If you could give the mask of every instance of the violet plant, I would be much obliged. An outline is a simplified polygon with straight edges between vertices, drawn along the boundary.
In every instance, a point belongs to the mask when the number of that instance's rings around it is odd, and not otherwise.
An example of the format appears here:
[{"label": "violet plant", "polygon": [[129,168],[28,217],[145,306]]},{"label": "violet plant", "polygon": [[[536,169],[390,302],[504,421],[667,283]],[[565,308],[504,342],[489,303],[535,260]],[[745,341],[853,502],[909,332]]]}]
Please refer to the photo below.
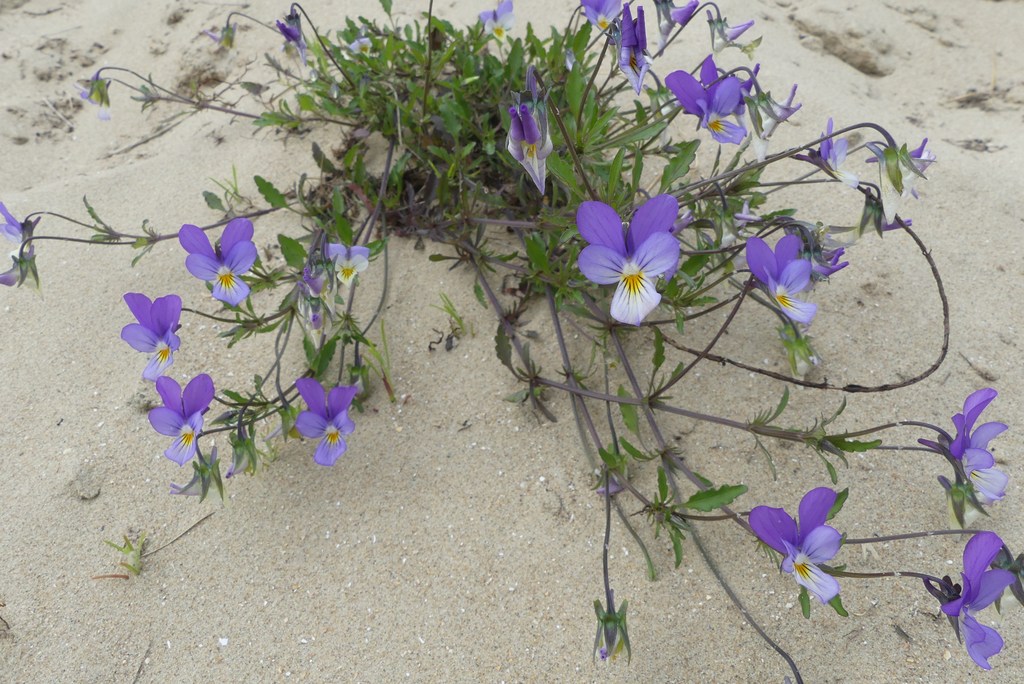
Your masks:
[{"label": "violet plant", "polygon": [[[200,227],[177,215],[129,232],[110,227],[86,201],[87,220],[36,211],[19,222],[1,205],[3,236],[15,246],[12,269],[0,276],[4,286],[38,282],[37,263],[47,264],[40,240],[65,239],[138,250],[133,263],[161,241],[178,240],[189,273],[210,285],[220,310],[202,309],[194,281],[183,279],[180,294],[125,294],[130,313],[121,336],[131,347],[151,356],[143,373],[164,403],[148,414],[155,431],[174,440],[164,455],[179,465],[192,461],[193,478],[170,492],[205,497],[214,488],[223,498],[227,479],[267,468],[281,439],[306,437],[317,465],[342,468],[365,404],[394,397],[382,299],[356,310],[364,281],[386,291],[388,241],[409,238],[433,245],[430,258],[464,270],[480,303],[495,314],[495,354],[523,389],[509,398],[550,419],[555,396],[568,397],[604,508],[603,599],[596,600],[595,660],[631,654],[625,600],[616,603],[608,554],[613,508],[655,577],[659,565],[647,546],[665,533],[678,569],[688,548],[708,558],[700,535],[734,524],[750,542],[734,553],[768,547],[798,584],[805,616],[812,596],[845,618],[838,578],[922,579],[980,667],[1004,647],[1001,638],[975,617],[1007,587],[1024,603],[1021,564],[992,532],[969,529],[968,509],[991,517],[1007,493],[1007,476],[997,466],[989,443],[1008,427],[1001,422],[975,423],[997,394],[991,388],[972,393],[953,419],[956,435],[921,420],[900,420],[849,431],[834,428],[845,401],[806,427],[782,424],[793,386],[850,393],[881,392],[918,383],[938,370],[948,350],[948,301],[935,260],[901,211],[936,158],[924,145],[911,150],[874,122],[834,129],[800,145],[767,154],[773,133],[802,110],[793,84],[784,103],[773,100],[757,68],[718,66],[755,50],[760,39],[737,45],[754,21],[729,22],[714,3],[655,1],[660,47],[651,55],[643,4],[583,0],[563,27],[542,38],[530,24],[515,24],[512,0],[481,10],[477,24],[460,28],[428,12],[423,22],[395,23],[390,0],[380,2],[391,23],[349,19],[337,31],[321,31],[298,3],[276,18],[229,13],[212,49],[250,50],[235,29],[242,20],[282,38],[304,67],[300,74],[268,55],[265,87],[243,74],[216,91],[183,95],[125,67],[103,67],[87,80],[83,96],[101,107],[122,106],[112,93],[127,92],[144,107],[178,108],[184,117],[211,111],[286,132],[314,127],[341,132],[342,146],[331,156],[314,143],[310,152],[320,175],[275,182],[254,176],[260,198],[244,198],[236,186],[203,195],[215,219]],[[840,385],[805,377],[828,362],[811,347],[807,328],[840,324],[808,299],[856,268],[856,237],[904,231],[927,264],[942,304],[943,344],[934,364],[898,382]],[[953,467],[953,480],[939,477],[958,529],[906,532],[853,540],[826,524],[857,491],[837,488],[848,455],[890,449],[927,451]],[[664,426],[680,417],[745,434],[780,479],[768,445],[789,441],[823,464],[827,487],[787,481],[791,501],[800,495],[799,516],[762,504],[743,511],[735,502],[767,500],[747,487],[696,471]],[[215,369],[200,369],[184,389],[166,374],[174,353],[193,341],[178,332],[181,314],[225,323],[228,346],[253,335],[274,334],[274,356],[251,384],[231,387]],[[960,534],[974,535],[964,548],[963,586],[912,569],[860,572],[833,563],[843,546]],[[780,402],[748,419],[710,413],[687,389],[697,367],[711,372],[728,365],[786,383]],[[778,337],[792,373],[776,373],[717,349],[740,316],[779,321]],[[861,206],[853,223],[785,206],[780,190],[810,184]],[[741,596],[716,572],[731,601],[802,682],[801,669],[761,623],[756,594]],[[557,369],[545,373],[520,320],[527,310],[551,323]],[[293,228],[275,236],[283,264],[262,258],[255,239],[260,218],[280,210],[294,213]],[[710,54],[696,64],[675,62],[665,51],[684,31],[696,42],[699,10],[706,9]],[[885,444],[881,436],[912,428],[936,433],[918,444]],[[232,452],[224,475],[216,447],[204,453],[199,441],[222,433]],[[383,169],[366,166],[372,135],[383,142]],[[52,223],[59,221],[92,232],[88,239],[65,237]],[[877,184],[857,164],[863,147],[878,169]],[[718,321],[702,340],[691,330],[701,318]],[[586,349],[568,342],[567,327],[584,332]],[[646,514],[650,530],[640,530],[627,505]],[[851,150],[853,132],[874,138]],[[300,362],[299,377],[286,377],[283,368]],[[217,247],[206,233],[225,226]],[[677,125],[696,116],[697,133]],[[783,180],[761,181],[766,168]]]}]

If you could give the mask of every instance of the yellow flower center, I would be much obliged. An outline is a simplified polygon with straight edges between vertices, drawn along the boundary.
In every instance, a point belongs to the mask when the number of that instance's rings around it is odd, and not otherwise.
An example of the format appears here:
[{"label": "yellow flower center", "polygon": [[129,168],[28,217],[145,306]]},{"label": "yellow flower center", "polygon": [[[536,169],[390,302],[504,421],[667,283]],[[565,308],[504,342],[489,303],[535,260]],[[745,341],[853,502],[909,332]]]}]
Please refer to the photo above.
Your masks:
[{"label": "yellow flower center", "polygon": [[811,576],[810,567],[808,563],[794,562],[793,566],[795,571],[801,579],[808,580]]},{"label": "yellow flower center", "polygon": [[785,291],[779,290],[775,295],[775,299],[779,305],[785,309],[793,309],[793,304],[792,300],[789,296]]},{"label": "yellow flower center", "polygon": [[344,282],[348,282],[355,276],[356,272],[355,268],[351,266],[346,266],[341,268],[341,277]]},{"label": "yellow flower center", "polygon": [[195,439],[195,435],[193,431],[190,427],[185,427],[182,432],[180,436],[181,441],[182,445],[186,447],[190,447]]},{"label": "yellow flower center", "polygon": [[499,26],[496,26],[493,30],[493,32],[496,37],[501,38],[504,36],[505,32],[504,28]]},{"label": "yellow flower center", "polygon": [[644,280],[644,274],[641,270],[633,273],[622,273],[621,280],[625,287],[628,295],[635,296],[640,293]]},{"label": "yellow flower center", "polygon": [[536,157],[536,144],[528,144],[524,142],[523,145],[525,157],[532,159]]},{"label": "yellow flower center", "polygon": [[225,289],[230,290],[234,288],[236,283],[235,276],[232,272],[228,271],[218,273],[217,278],[218,283]]},{"label": "yellow flower center", "polygon": [[725,130],[725,125],[722,119],[715,118],[709,121],[708,124],[708,129],[716,133],[723,133]]},{"label": "yellow flower center", "polygon": [[328,428],[325,434],[325,438],[328,443],[332,446],[336,445],[340,442],[341,438],[340,432],[337,428],[332,426]]},{"label": "yellow flower center", "polygon": [[171,352],[170,348],[164,343],[162,343],[158,350],[156,355],[161,363],[166,362],[170,356]]},{"label": "yellow flower center", "polygon": [[611,22],[607,18],[602,15],[598,19],[597,24],[600,29],[603,30],[607,29]]}]

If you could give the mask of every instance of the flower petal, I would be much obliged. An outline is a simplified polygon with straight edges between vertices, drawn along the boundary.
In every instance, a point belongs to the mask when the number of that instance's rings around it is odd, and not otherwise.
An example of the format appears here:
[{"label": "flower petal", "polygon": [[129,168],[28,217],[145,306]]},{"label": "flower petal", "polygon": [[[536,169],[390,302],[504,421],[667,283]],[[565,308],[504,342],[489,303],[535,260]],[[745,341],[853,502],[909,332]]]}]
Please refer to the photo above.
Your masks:
[{"label": "flower petal", "polygon": [[328,427],[328,422],[324,417],[312,411],[303,411],[298,416],[295,423],[295,427],[298,432],[305,437],[310,438],[317,438],[322,437]]},{"label": "flower petal", "polygon": [[786,543],[796,545],[798,541],[797,526],[794,520],[786,513],[784,509],[764,506],[757,506],[749,513],[749,524],[757,536],[761,541],[782,554],[788,554]]},{"label": "flower petal", "polygon": [[621,219],[612,207],[602,202],[592,201],[586,201],[581,204],[577,212],[577,226],[582,237],[591,245],[601,245],[612,249],[624,256],[626,252],[625,243]]},{"label": "flower petal", "polygon": [[976,584],[984,571],[986,570],[1004,543],[996,533],[986,531],[975,535],[967,543],[963,551],[964,575],[970,580],[972,584]]},{"label": "flower petal", "polygon": [[235,248],[239,243],[251,242],[254,233],[253,224],[248,218],[235,218],[230,221],[225,228],[220,241],[220,253],[225,256]]},{"label": "flower petal", "polygon": [[692,115],[703,116],[706,108],[706,92],[697,79],[683,69],[668,74],[665,79],[665,85],[676,97],[684,111]]},{"label": "flower petal", "polygon": [[778,274],[775,254],[762,238],[752,237],[746,241],[746,259],[751,273],[763,284],[767,284],[775,279]]},{"label": "flower petal", "polygon": [[136,323],[132,323],[124,327],[121,332],[121,338],[126,342],[134,349],[141,352],[153,352],[160,340],[155,333],[143,325]]},{"label": "flower petal", "polygon": [[180,297],[172,294],[155,299],[150,310],[151,319],[154,332],[161,335],[166,332],[172,332],[177,327],[180,317],[182,305],[182,301]]},{"label": "flower petal", "polygon": [[[177,413],[180,411],[182,403],[181,396],[181,387],[176,381],[168,377],[162,377],[156,381],[156,389],[166,407],[173,410]],[[183,416],[180,420],[184,420]]]},{"label": "flower petal", "polygon": [[[786,296],[786,303],[779,302],[783,312],[793,321],[801,323],[805,325],[809,325],[815,316],[817,308],[816,304],[807,302]],[[776,300],[778,303],[778,296]]]},{"label": "flower petal", "polygon": [[204,281],[212,281],[216,280],[221,264],[215,257],[199,254],[190,254],[186,259],[185,265],[190,274]]},{"label": "flower petal", "polygon": [[328,396],[327,403],[328,411],[327,416],[334,417],[347,410],[358,392],[358,388],[353,385],[351,386],[339,386],[332,389]]},{"label": "flower petal", "polygon": [[970,604],[970,611],[981,611],[1001,596],[1006,588],[1013,583],[1016,578],[1012,572],[1004,569],[991,569],[984,573],[976,587],[974,597]]},{"label": "flower petal", "polygon": [[145,380],[154,381],[158,378],[163,375],[166,370],[173,364],[173,354],[169,353],[162,357],[160,353],[152,355],[143,372],[142,376]]},{"label": "flower petal", "polygon": [[976,494],[981,502],[986,504],[998,501],[1004,498],[1009,479],[1007,474],[996,468],[970,470],[968,474]]},{"label": "flower petal", "polygon": [[582,249],[578,258],[578,267],[585,277],[595,283],[605,285],[619,283],[625,262],[625,258],[622,254],[611,248],[603,245],[593,244]]},{"label": "flower petal", "polygon": [[325,396],[325,391],[320,382],[312,378],[305,377],[295,381],[295,385],[310,411],[326,420],[327,418]]},{"label": "flower petal", "polygon": [[963,455],[964,466],[967,471],[991,468],[995,465],[995,461],[991,453],[985,450],[976,448],[967,448]]},{"label": "flower petal", "polygon": [[232,272],[227,284],[225,284],[225,280],[218,276],[214,283],[212,294],[214,298],[231,306],[236,306],[246,299],[249,295],[250,289],[249,285],[236,273]]},{"label": "flower petal", "polygon": [[205,412],[214,396],[214,384],[209,374],[200,374],[191,380],[185,388],[182,394],[183,415],[190,417],[197,413]]},{"label": "flower petal", "polygon": [[206,233],[196,226],[189,224],[185,224],[179,231],[178,237],[181,245],[190,255],[201,255],[206,256],[212,259],[216,259],[216,254]]},{"label": "flower petal", "polygon": [[633,256],[633,261],[649,279],[653,280],[657,276],[668,273],[671,277],[674,273],[678,266],[680,251],[680,244],[674,237],[667,232],[653,234],[645,240]]},{"label": "flower petal", "polygon": [[837,580],[823,571],[817,565],[809,563],[804,566],[804,572],[795,571],[793,575],[799,585],[804,587],[823,604],[827,604],[839,593],[840,587]]},{"label": "flower petal", "polygon": [[678,199],[665,193],[651,198],[637,209],[630,223],[626,238],[627,251],[634,255],[638,248],[652,235],[659,233],[667,233],[671,230],[679,212]]},{"label": "flower petal", "polygon": [[241,275],[247,273],[252,267],[258,256],[256,246],[250,241],[244,241],[236,244],[225,254],[223,263],[229,267],[234,274]]},{"label": "flower petal", "polygon": [[801,544],[801,549],[814,564],[830,561],[840,550],[842,535],[832,527],[825,525],[820,525],[804,535]]},{"label": "flower petal", "polygon": [[806,535],[811,531],[825,524],[829,512],[835,503],[837,496],[835,491],[827,487],[820,487],[811,490],[805,494],[800,503],[798,512],[799,516],[799,527],[802,539],[806,539]]},{"label": "flower petal", "polygon": [[155,431],[162,435],[171,436],[178,436],[181,429],[185,424],[183,417],[173,409],[165,407],[158,407],[149,411],[148,416],[150,422]]},{"label": "flower petal", "polygon": [[[807,288],[810,282],[810,275],[812,271],[812,263],[808,260],[799,259],[790,262],[784,266],[777,280],[778,284],[784,288],[788,294],[794,294],[802,291]],[[776,252],[776,259],[781,264],[783,263]]]},{"label": "flower petal", "polygon": [[978,666],[986,670],[992,669],[987,659],[1001,652],[1004,641],[995,629],[980,624],[973,616],[967,615],[962,618],[961,623],[964,640],[968,653]]},{"label": "flower petal", "polygon": [[326,438],[319,443],[314,455],[314,460],[317,464],[325,466],[333,466],[339,457],[346,452],[347,446],[343,439],[339,439],[332,446]]},{"label": "flower petal", "polygon": [[1009,427],[1006,424],[998,422],[989,422],[978,427],[970,436],[970,446],[976,448],[983,449],[987,449],[989,442],[1003,432]]},{"label": "flower petal", "polygon": [[639,327],[643,320],[660,302],[661,296],[656,290],[652,279],[642,274],[634,289],[628,286],[625,280],[620,282],[613,297],[610,309],[611,316],[617,321]]},{"label": "flower petal", "polygon": [[148,297],[139,293],[125,293],[123,298],[129,309],[141,325],[152,330],[153,328],[151,313],[152,303]]}]

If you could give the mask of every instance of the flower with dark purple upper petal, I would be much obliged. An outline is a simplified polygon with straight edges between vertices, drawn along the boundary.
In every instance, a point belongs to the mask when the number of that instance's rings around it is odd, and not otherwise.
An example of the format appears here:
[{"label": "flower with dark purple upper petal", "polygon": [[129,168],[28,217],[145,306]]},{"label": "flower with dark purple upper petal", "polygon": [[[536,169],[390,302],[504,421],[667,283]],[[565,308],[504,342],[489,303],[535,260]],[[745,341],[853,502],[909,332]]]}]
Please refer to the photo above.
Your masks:
[{"label": "flower with dark purple upper petal", "polygon": [[954,415],[952,419],[957,431],[956,436],[949,446],[950,453],[956,459],[962,461],[965,475],[971,483],[978,498],[984,504],[989,504],[1004,498],[1008,479],[1006,474],[994,467],[995,461],[989,449],[989,442],[1009,427],[1003,422],[987,422],[975,428],[975,423],[983,411],[998,395],[995,389],[987,388],[974,392],[965,400],[963,412]]},{"label": "flower with dark purple upper petal", "polygon": [[301,19],[297,11],[293,10],[285,18],[284,22],[277,20],[276,25],[279,32],[284,37],[286,42],[282,49],[286,50],[290,48],[295,50],[301,62],[305,65],[307,62],[307,45],[303,37],[301,29]]},{"label": "flower with dark purple upper petal", "polygon": [[816,305],[796,299],[792,296],[809,287],[812,268],[810,260],[801,258],[802,241],[797,235],[785,235],[777,244],[774,252],[763,240],[757,237],[748,238],[746,246],[746,258],[751,272],[764,287],[771,298],[791,320],[808,325],[816,314]]},{"label": "flower with dark purple upper petal", "polygon": [[826,130],[820,137],[828,137],[820,143],[818,150],[811,150],[805,155],[795,155],[795,157],[811,163],[817,166],[830,176],[853,188],[859,187],[859,179],[857,175],[842,168],[847,158],[848,140],[845,138],[833,139],[833,120],[829,117]]},{"label": "flower with dark purple upper petal", "polygon": [[617,46],[619,51],[619,66],[637,93],[641,92],[643,80],[650,67],[650,62],[646,54],[647,47],[643,7],[637,6],[637,19],[633,19],[629,1],[623,5],[620,41]]},{"label": "flower with dark purple upper petal", "polygon": [[941,610],[948,616],[958,636],[964,643],[969,654],[978,666],[987,670],[991,669],[988,659],[1001,651],[1004,642],[996,630],[981,624],[974,615],[1001,596],[1003,592],[1014,580],[1014,574],[1004,569],[989,569],[990,565],[1003,546],[1002,540],[994,533],[986,531],[974,535],[966,545],[963,554],[962,590],[956,595],[959,585],[952,585],[953,593],[926,581],[926,588],[942,602]]},{"label": "flower with dark purple upper petal", "polygon": [[750,526],[761,541],[784,556],[781,566],[782,571],[792,574],[797,583],[826,604],[838,595],[840,589],[837,580],[817,566],[832,559],[840,549],[842,536],[836,529],[824,524],[837,497],[833,490],[823,487],[811,490],[803,497],[799,506],[799,524],[781,508],[762,506],[755,507],[749,514]]},{"label": "flower with dark purple upper petal", "polygon": [[681,27],[685,27],[695,14],[699,5],[699,0],[690,0],[685,5],[679,8],[671,8],[670,15],[671,20]]},{"label": "flower with dark purple upper petal", "polygon": [[196,453],[198,439],[203,428],[203,415],[208,409],[214,395],[214,385],[209,375],[201,374],[191,380],[183,391],[178,383],[169,377],[163,376],[156,379],[156,389],[163,401],[163,406],[152,409],[148,415],[150,423],[158,433],[175,438],[173,444],[163,453],[167,458],[181,465],[191,459]]},{"label": "flower with dark purple upper petal", "polygon": [[503,0],[495,10],[484,11],[479,14],[480,21],[484,23],[484,31],[500,39],[504,38],[513,25],[515,17],[513,11],[513,5],[512,0]]},{"label": "flower with dark purple upper petal", "polygon": [[590,244],[579,253],[578,265],[583,275],[593,282],[604,285],[617,284],[610,311],[611,316],[617,321],[638,326],[643,320],[660,302],[661,296],[656,290],[654,282],[659,275],[669,281],[677,270],[680,254],[680,245],[671,233],[678,214],[678,200],[666,194],[651,198],[637,209],[630,223],[628,232],[624,235],[622,220],[612,207],[601,202],[591,201],[582,203],[577,212],[577,223],[581,236]]},{"label": "flower with dark purple upper petal", "polygon": [[603,31],[608,29],[611,24],[618,18],[622,10],[622,0],[581,0],[581,5],[588,21],[593,25]]},{"label": "flower with dark purple upper petal", "polygon": [[[546,175],[546,159],[554,149],[549,130],[547,111],[547,93],[540,93],[533,66],[529,66],[527,74],[527,90],[522,93],[513,92],[513,105],[508,110],[510,118],[510,125],[506,140],[506,149],[525,169],[540,192],[544,194]],[[524,101],[524,97],[530,98]]]},{"label": "flower with dark purple upper petal", "polygon": [[295,384],[309,409],[301,412],[294,423],[299,433],[308,438],[321,439],[314,454],[315,463],[331,467],[347,448],[343,436],[353,433],[355,425],[348,416],[348,409],[357,392],[357,386],[341,386],[333,388],[327,395],[321,383],[312,378],[300,378]]},{"label": "flower with dark purple upper petal", "polygon": [[719,80],[717,70],[713,60],[709,58],[702,63],[700,81],[686,71],[681,70],[670,73],[665,79],[665,84],[676,97],[686,113],[696,116],[700,119],[700,127],[708,129],[714,139],[721,143],[739,144],[745,139],[747,132],[743,126],[728,120],[728,117],[741,115],[744,105],[739,78],[731,76]]},{"label": "flower with dark purple upper petal", "polygon": [[121,338],[136,350],[152,355],[142,375],[145,380],[155,381],[173,364],[173,352],[180,347],[180,339],[174,332],[180,327],[179,320],[182,304],[180,297],[172,294],[151,301],[147,296],[139,293],[125,293],[124,300],[138,322],[126,325],[121,331]]},{"label": "flower with dark purple upper petal", "polygon": [[730,26],[725,18],[718,17],[709,9],[707,12],[707,20],[711,30],[712,40],[712,49],[716,53],[731,45],[754,24],[754,20],[750,20],[741,24]]},{"label": "flower with dark purple upper petal", "polygon": [[250,289],[241,277],[251,269],[257,258],[257,250],[251,239],[254,231],[250,219],[237,218],[230,221],[225,228],[216,251],[205,232],[195,225],[184,224],[179,232],[179,242],[189,255],[186,259],[186,267],[191,274],[201,280],[213,283],[213,297],[235,307],[248,296]]}]

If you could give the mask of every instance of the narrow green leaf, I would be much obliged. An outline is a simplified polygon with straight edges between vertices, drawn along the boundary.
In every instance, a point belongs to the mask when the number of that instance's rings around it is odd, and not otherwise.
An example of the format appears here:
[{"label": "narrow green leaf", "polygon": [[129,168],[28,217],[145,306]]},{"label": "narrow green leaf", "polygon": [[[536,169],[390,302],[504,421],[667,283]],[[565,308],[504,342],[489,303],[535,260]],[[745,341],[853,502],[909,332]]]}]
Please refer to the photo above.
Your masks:
[{"label": "narrow green leaf", "polygon": [[[638,420],[638,415],[636,406],[632,404],[619,403],[619,407],[622,414],[624,423],[627,429],[634,434],[639,435]],[[625,398],[631,398],[631,396],[621,384],[618,390],[618,396]]]},{"label": "narrow green leaf", "polygon": [[665,360],[664,336],[663,335],[658,327],[654,327],[653,359],[652,357],[653,370],[652,373],[657,371],[661,367]]},{"label": "narrow green leaf", "polygon": [[834,609],[837,614],[843,617],[848,617],[849,615],[843,606],[840,595],[837,594],[833,599],[829,601],[829,605]]},{"label": "narrow green leaf", "polygon": [[674,181],[687,174],[694,159],[699,145],[699,139],[691,142],[680,144],[680,149],[670,161],[663,171],[660,188],[661,192],[666,192]]},{"label": "narrow green leaf", "polygon": [[802,587],[799,596],[799,601],[803,615],[806,619],[810,619],[810,599],[806,588]]},{"label": "narrow green leaf", "polygon": [[842,491],[838,492],[837,497],[827,516],[826,520],[831,520],[842,508],[849,495],[849,488],[844,488]]},{"label": "narrow green leaf", "polygon": [[312,155],[314,160],[317,165],[323,172],[331,174],[336,173],[336,168],[324,153],[320,147],[316,142],[312,142]]},{"label": "narrow green leaf", "polygon": [[829,442],[843,451],[848,452],[866,452],[879,446],[883,441],[879,439],[877,440],[867,441],[849,440],[836,436],[824,438]]},{"label": "narrow green leaf", "polygon": [[511,344],[502,324],[499,323],[495,337],[495,350],[500,362],[515,374],[516,372],[511,360]]},{"label": "narrow green leaf", "polygon": [[658,482],[659,500],[663,502],[667,501],[669,497],[667,479],[667,477],[663,467],[659,466],[658,469]]},{"label": "narrow green leaf", "polygon": [[747,491],[747,485],[724,485],[718,488],[705,490],[695,494],[682,504],[684,507],[705,512],[709,512],[731,503]]}]

